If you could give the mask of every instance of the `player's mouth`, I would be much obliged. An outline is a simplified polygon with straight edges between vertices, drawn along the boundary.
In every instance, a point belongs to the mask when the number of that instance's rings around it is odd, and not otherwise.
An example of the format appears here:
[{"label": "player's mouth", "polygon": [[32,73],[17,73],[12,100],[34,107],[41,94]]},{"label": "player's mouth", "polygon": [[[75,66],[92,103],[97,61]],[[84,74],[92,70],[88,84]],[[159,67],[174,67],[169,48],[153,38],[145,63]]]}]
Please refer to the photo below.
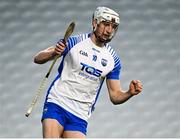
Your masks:
[{"label": "player's mouth", "polygon": [[111,35],[109,34],[103,34],[103,38],[105,39],[109,39]]}]

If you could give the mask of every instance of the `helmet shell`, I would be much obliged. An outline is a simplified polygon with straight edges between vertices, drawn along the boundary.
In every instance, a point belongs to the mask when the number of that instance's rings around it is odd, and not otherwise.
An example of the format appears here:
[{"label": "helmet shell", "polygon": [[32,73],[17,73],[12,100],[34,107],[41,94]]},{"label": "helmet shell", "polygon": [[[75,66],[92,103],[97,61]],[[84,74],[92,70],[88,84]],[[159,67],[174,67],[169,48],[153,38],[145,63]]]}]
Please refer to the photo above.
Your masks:
[{"label": "helmet shell", "polygon": [[118,13],[111,9],[106,7],[97,7],[97,8],[94,13],[93,16],[93,20],[95,20],[96,19],[98,24],[102,21],[111,21],[118,25],[119,25],[120,21],[120,18]]}]

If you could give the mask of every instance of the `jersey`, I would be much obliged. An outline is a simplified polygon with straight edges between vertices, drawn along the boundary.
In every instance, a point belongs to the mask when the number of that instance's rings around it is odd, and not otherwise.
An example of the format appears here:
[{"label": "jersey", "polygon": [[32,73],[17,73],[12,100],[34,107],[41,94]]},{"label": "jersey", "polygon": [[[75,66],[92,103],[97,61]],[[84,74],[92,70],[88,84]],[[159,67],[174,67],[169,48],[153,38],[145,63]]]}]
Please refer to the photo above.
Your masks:
[{"label": "jersey", "polygon": [[68,40],[67,46],[62,54],[62,59],[60,65],[58,69],[58,75],[52,83],[48,90],[46,101],[48,102],[52,102],[62,107],[71,113],[80,118],[87,121],[91,115],[99,95],[103,82],[105,78],[110,79],[118,80],[120,76],[120,72],[121,66],[120,60],[116,53],[113,49],[109,44],[105,44],[102,48],[95,45],[92,41],[90,37],[91,33],[87,34],[84,34],[70,37]]}]

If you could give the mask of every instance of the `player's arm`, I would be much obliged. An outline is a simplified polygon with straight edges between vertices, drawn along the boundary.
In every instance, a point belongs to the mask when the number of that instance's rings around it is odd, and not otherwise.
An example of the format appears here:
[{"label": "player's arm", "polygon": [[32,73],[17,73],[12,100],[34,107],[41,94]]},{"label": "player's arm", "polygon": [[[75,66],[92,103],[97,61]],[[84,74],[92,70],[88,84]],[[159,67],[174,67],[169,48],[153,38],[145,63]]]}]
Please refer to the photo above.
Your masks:
[{"label": "player's arm", "polygon": [[117,104],[121,104],[125,102],[130,98],[135,95],[139,94],[142,90],[142,85],[141,81],[137,80],[133,80],[131,81],[129,86],[129,90],[125,91],[122,90],[120,80],[117,80],[107,79],[106,82],[110,98],[111,102],[116,105]]},{"label": "player's arm", "polygon": [[43,64],[50,60],[53,60],[54,59],[56,55],[60,55],[64,52],[66,45],[62,42],[57,42],[59,43],[55,45],[57,46],[52,46],[46,49],[41,51],[35,55],[34,60],[35,63],[39,64]]}]

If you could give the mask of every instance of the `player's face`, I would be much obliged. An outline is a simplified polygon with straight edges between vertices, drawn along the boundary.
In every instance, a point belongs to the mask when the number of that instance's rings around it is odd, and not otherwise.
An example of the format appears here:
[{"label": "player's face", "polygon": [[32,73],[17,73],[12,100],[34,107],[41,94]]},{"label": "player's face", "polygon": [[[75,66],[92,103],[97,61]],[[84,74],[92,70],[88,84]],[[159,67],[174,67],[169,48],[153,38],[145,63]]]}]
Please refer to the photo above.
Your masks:
[{"label": "player's face", "polygon": [[100,22],[97,26],[96,32],[95,30],[97,36],[99,37],[100,41],[104,41],[104,42],[111,39],[112,37],[112,36],[117,29],[118,25],[110,21],[104,21]]}]

